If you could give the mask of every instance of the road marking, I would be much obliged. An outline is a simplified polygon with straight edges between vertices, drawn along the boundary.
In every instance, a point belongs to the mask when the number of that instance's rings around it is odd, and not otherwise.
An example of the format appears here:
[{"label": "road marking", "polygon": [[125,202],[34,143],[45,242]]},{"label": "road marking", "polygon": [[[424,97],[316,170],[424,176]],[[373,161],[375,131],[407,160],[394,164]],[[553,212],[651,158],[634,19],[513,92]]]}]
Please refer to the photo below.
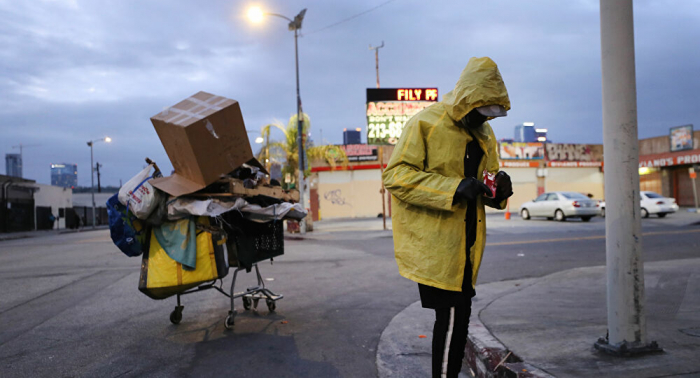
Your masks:
[{"label": "road marking", "polygon": [[[504,242],[490,243],[486,243],[486,246],[503,246],[510,245],[533,244],[543,243],[560,242],[569,241],[592,240],[605,239],[605,235],[596,235],[598,236],[578,237],[567,238],[549,239],[536,240],[522,241]],[[695,230],[671,231],[658,231],[652,232],[642,233],[642,236],[664,235],[679,234],[695,233],[700,232],[700,229],[693,229]]]}]

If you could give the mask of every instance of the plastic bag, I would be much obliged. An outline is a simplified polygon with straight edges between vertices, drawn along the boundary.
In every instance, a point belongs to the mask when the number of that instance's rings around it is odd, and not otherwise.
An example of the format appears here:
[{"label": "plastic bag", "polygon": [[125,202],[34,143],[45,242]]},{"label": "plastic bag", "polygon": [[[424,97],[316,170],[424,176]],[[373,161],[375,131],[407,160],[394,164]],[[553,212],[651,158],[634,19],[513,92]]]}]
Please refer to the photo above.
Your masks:
[{"label": "plastic bag", "polygon": [[129,205],[129,209],[138,219],[146,219],[158,206],[161,194],[148,182],[152,177],[150,173],[153,163],[145,168],[138,174],[132,178],[119,190],[118,197],[119,202],[124,205]]},{"label": "plastic bag", "polygon": [[141,255],[147,244],[148,231],[141,221],[135,218],[129,209],[120,203],[118,199],[118,194],[114,194],[107,202],[106,205],[108,212],[110,235],[115,245],[125,254],[130,257]]}]

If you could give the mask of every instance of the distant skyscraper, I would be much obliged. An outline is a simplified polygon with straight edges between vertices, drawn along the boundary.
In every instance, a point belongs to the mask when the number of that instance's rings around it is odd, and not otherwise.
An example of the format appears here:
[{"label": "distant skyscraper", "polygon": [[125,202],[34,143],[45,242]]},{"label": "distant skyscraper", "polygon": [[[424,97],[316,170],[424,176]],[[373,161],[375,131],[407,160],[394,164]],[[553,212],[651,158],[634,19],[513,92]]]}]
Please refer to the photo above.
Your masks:
[{"label": "distant skyscraper", "polygon": [[51,185],[58,186],[66,188],[73,188],[77,186],[77,164],[68,164],[64,163],[62,164],[51,164]]},{"label": "distant skyscraper", "polygon": [[22,178],[22,158],[20,154],[9,153],[11,154],[6,154],[6,175],[9,176]]},{"label": "distant skyscraper", "polygon": [[358,128],[354,130],[350,130],[344,129],[343,134],[343,144],[345,145],[356,144],[361,144],[361,130],[362,129]]},{"label": "distant skyscraper", "polygon": [[528,143],[537,142],[537,133],[535,132],[534,123],[530,122],[526,122],[515,126],[515,130],[514,141],[517,142],[523,142]]}]

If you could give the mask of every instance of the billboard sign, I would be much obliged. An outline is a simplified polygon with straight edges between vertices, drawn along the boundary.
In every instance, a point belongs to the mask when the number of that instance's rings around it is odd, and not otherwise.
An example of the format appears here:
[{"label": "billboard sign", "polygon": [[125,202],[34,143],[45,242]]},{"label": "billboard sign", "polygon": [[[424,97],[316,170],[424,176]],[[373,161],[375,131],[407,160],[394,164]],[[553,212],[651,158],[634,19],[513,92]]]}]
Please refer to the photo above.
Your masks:
[{"label": "billboard sign", "polygon": [[547,154],[547,158],[549,161],[588,162],[599,162],[603,161],[603,145],[573,144],[548,143],[546,147]]},{"label": "billboard sign", "polygon": [[367,118],[367,143],[371,145],[395,145],[398,141],[405,123],[415,114],[438,101],[438,88],[368,88],[366,112]]},{"label": "billboard sign", "polygon": [[374,161],[378,160],[378,150],[377,146],[370,145],[364,144],[351,144],[345,145],[338,146],[343,149],[347,157],[347,160],[351,162],[366,161]]},{"label": "billboard sign", "polygon": [[505,160],[510,159],[543,159],[545,152],[543,143],[534,143],[512,142],[500,142],[500,158]]},{"label": "billboard sign", "polygon": [[671,152],[687,150],[693,150],[693,124],[689,125],[686,125],[670,128],[670,150]]}]

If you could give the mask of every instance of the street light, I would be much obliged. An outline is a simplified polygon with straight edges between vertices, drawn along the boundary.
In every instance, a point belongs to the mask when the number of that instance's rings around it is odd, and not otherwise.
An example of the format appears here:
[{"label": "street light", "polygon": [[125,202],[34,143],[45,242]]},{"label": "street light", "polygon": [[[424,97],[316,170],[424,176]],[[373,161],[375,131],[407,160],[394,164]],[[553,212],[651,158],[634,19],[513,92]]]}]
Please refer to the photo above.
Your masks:
[{"label": "street light", "polygon": [[[261,22],[264,16],[275,16],[289,21],[288,27],[290,31],[294,31],[295,51],[296,79],[297,109],[298,130],[297,141],[298,144],[299,164],[298,188],[300,193],[300,202],[305,208],[304,195],[304,159],[302,119],[301,104],[299,84],[298,40],[298,31],[302,26],[302,22],[306,12],[306,8],[302,10],[292,19],[280,14],[264,12],[260,7],[251,7],[248,11],[248,17],[252,22],[257,23]],[[306,220],[300,221],[300,234],[306,234]]]},{"label": "street light", "polygon": [[87,142],[87,144],[90,148],[91,154],[91,185],[92,207],[92,228],[96,228],[96,208],[94,192],[94,179],[93,156],[93,145],[95,142],[99,142],[103,141],[109,143],[113,140],[109,137],[103,138]]}]

